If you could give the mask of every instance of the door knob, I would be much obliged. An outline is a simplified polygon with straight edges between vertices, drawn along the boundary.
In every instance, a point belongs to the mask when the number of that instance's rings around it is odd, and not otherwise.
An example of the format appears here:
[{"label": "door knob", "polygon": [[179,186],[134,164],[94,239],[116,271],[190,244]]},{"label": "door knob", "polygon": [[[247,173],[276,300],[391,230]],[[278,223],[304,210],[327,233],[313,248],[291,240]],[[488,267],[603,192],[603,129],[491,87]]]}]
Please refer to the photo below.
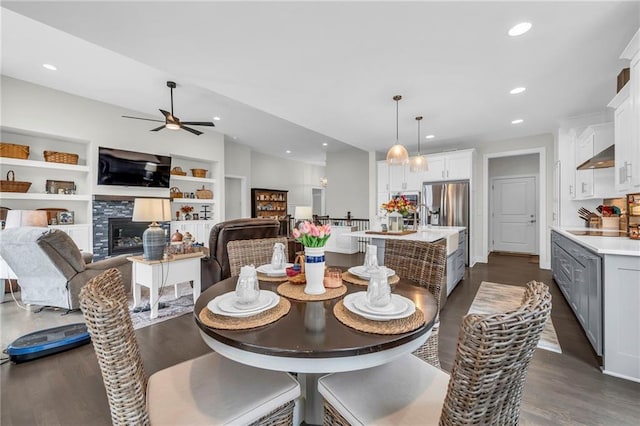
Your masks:
[{"label": "door knob", "polygon": [[532,220],[530,220],[529,223],[534,223],[537,221],[534,219]]}]

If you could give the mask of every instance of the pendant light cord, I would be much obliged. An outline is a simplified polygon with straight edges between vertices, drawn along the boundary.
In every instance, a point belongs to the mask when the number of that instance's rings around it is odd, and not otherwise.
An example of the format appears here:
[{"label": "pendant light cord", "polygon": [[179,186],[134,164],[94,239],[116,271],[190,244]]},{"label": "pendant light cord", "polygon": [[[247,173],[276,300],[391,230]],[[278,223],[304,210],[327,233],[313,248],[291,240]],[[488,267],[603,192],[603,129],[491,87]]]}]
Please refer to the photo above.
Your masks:
[{"label": "pendant light cord", "polygon": [[396,143],[397,145],[399,141],[399,137],[398,124],[399,118],[398,111],[399,99],[397,99],[396,102]]},{"label": "pendant light cord", "polygon": [[423,118],[422,116],[418,116],[415,118],[418,123],[418,155],[421,155],[420,140],[420,122]]}]

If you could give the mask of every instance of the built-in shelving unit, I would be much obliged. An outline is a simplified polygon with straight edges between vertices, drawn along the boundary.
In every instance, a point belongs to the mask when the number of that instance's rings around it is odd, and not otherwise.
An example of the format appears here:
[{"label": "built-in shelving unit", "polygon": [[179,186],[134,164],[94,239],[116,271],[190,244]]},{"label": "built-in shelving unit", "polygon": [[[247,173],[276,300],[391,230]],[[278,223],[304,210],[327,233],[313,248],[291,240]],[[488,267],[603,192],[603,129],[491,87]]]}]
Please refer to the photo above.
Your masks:
[{"label": "built-in shelving unit", "polygon": [[[208,237],[211,226],[221,220],[220,206],[216,201],[216,196],[220,191],[217,179],[209,176],[216,176],[217,162],[175,154],[171,154],[172,160],[172,167],[179,167],[190,175],[171,175],[170,187],[176,187],[184,194],[193,194],[193,198],[189,197],[174,198],[171,200],[173,213],[179,212],[181,207],[185,205],[194,205],[194,213],[198,214],[198,220],[173,220],[171,224],[171,231],[180,230],[181,233],[190,232],[198,242],[208,243]],[[196,198],[197,191],[203,189],[212,191],[214,198]],[[191,169],[203,169],[207,171],[205,177],[196,177],[191,175]],[[207,220],[203,215],[204,206],[209,206]]]},{"label": "built-in shelving unit", "polygon": [[[32,182],[27,193],[9,192],[0,192],[3,207],[11,209],[33,210],[47,208],[63,208],[74,212],[74,224],[57,227],[69,233],[81,249],[90,250],[92,245],[91,230],[92,226],[90,173],[91,169],[90,142],[58,135],[46,134],[23,129],[18,129],[0,126],[1,142],[29,146],[29,157],[24,159],[0,157],[0,178],[5,180],[10,169],[14,171],[16,181]],[[72,181],[76,188],[75,194],[59,194],[47,193],[46,188],[47,180]],[[44,151],[54,151],[78,154],[78,164],[47,162],[44,157]]]}]

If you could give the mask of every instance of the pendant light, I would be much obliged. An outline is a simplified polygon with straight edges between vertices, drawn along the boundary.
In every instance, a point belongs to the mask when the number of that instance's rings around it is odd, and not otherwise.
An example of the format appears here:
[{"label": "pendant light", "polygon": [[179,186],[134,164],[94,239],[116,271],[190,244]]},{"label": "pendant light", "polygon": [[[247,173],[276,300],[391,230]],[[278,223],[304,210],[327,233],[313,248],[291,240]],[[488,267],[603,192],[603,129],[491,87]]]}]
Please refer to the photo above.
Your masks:
[{"label": "pendant light", "polygon": [[418,124],[418,152],[416,156],[411,157],[410,162],[410,172],[422,173],[428,171],[428,167],[427,160],[425,156],[421,154],[420,149],[420,122],[423,118],[422,116],[418,116],[414,118]]},{"label": "pendant light", "polygon": [[391,147],[387,153],[386,162],[390,165],[406,165],[409,161],[409,157],[408,152],[403,145],[399,144],[398,137],[398,102],[402,99],[402,95],[397,95],[392,98],[396,103],[396,144]]}]

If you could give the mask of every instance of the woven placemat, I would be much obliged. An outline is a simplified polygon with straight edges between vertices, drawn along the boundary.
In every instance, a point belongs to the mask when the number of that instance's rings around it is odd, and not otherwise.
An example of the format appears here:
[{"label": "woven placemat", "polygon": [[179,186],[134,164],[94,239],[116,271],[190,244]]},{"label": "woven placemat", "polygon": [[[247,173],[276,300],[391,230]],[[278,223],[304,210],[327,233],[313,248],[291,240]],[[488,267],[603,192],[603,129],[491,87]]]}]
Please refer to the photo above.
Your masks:
[{"label": "woven placemat", "polygon": [[272,282],[283,282],[288,280],[288,278],[286,275],[282,276],[271,276],[258,272],[257,271],[257,276],[259,281]]},{"label": "woven placemat", "polygon": [[[367,286],[369,281],[361,278],[345,270],[342,275],[342,279],[347,282],[358,285]],[[399,275],[395,274],[387,279],[390,285],[397,284],[400,280]]]},{"label": "woven placemat", "polygon": [[341,299],[334,307],[333,311],[336,318],[343,324],[356,330],[374,334],[383,334],[387,335],[407,333],[421,327],[425,322],[424,314],[418,307],[412,315],[405,318],[386,321],[376,321],[364,318],[350,311],[346,308]]},{"label": "woven placemat", "polygon": [[228,330],[241,330],[254,328],[266,325],[274,322],[287,314],[291,307],[291,303],[286,299],[281,297],[279,303],[274,307],[265,311],[252,316],[239,318],[214,314],[206,307],[201,310],[199,314],[200,321],[207,326],[212,328]]},{"label": "woven placemat", "polygon": [[312,295],[304,293],[304,289],[306,285],[294,284],[286,282],[277,287],[277,292],[281,295],[295,300],[304,301],[318,301],[327,300],[339,297],[345,294],[347,290],[346,286],[344,284],[336,288],[325,288],[325,293],[317,295]]}]

